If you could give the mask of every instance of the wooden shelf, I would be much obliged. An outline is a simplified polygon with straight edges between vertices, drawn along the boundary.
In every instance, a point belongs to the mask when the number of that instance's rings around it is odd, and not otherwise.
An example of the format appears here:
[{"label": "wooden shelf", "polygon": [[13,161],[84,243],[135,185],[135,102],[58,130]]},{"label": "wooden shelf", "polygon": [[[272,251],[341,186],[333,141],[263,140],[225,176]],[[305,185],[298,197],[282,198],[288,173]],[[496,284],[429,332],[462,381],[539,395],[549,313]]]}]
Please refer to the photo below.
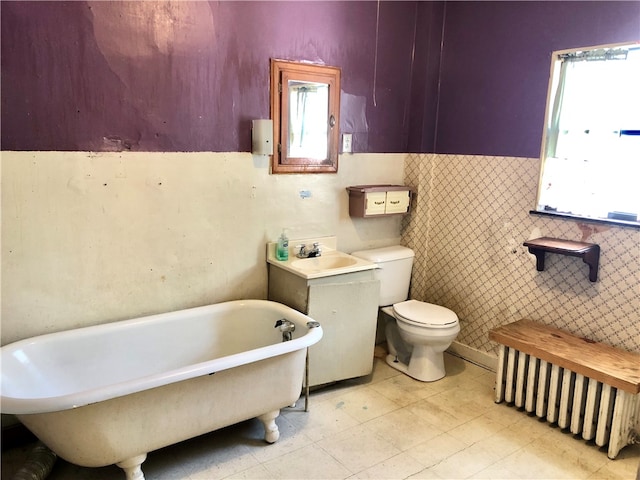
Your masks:
[{"label": "wooden shelf", "polygon": [[526,241],[523,245],[528,247],[530,253],[534,254],[537,260],[536,267],[538,271],[544,271],[545,257],[546,252],[579,257],[589,266],[589,280],[593,282],[597,281],[600,251],[600,247],[596,244],[558,239],[547,237],[538,238]]},{"label": "wooden shelf", "polygon": [[588,339],[578,337],[566,331],[525,319],[492,329],[488,335],[491,340],[593,379],[634,394],[640,393],[640,353],[630,352]]}]

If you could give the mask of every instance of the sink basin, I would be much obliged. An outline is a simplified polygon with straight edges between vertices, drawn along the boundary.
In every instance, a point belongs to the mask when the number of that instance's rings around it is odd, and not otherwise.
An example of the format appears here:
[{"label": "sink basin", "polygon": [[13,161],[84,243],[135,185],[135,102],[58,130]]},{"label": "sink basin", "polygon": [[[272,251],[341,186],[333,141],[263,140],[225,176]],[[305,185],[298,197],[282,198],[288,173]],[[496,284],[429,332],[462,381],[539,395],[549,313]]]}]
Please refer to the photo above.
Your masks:
[{"label": "sink basin", "polygon": [[[336,241],[335,237],[323,237],[318,238],[299,240],[290,240],[290,250],[288,260],[282,261],[276,259],[275,254],[276,243],[272,242],[267,245],[267,262],[275,267],[283,269],[305,279],[313,279],[362,271],[375,269],[378,265],[367,260],[361,259],[335,249]],[[322,245],[322,253],[320,257],[304,258],[300,259],[295,256],[295,245],[301,244],[310,245],[317,242]]]},{"label": "sink basin", "polygon": [[303,270],[327,270],[352,266],[357,263],[357,258],[351,256],[340,252],[337,252],[323,256],[295,260],[291,262],[291,267]]}]

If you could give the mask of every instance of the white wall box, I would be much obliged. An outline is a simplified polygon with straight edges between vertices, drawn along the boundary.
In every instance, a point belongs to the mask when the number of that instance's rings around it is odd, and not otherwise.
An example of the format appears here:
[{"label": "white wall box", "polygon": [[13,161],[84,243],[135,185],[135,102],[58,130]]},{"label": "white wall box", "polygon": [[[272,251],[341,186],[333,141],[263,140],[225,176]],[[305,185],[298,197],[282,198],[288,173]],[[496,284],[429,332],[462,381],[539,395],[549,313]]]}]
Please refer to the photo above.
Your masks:
[{"label": "white wall box", "polygon": [[349,198],[349,215],[353,217],[370,217],[382,215],[401,214],[407,214],[410,210],[412,190],[409,187],[400,185],[361,185],[347,187]]}]

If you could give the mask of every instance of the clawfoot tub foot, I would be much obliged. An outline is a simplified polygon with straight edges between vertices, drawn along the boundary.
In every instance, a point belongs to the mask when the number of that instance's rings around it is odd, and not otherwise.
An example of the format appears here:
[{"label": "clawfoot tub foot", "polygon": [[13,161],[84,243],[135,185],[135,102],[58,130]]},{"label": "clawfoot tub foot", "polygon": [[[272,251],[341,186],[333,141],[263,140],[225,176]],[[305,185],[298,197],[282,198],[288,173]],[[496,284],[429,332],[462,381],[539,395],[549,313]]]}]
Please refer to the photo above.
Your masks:
[{"label": "clawfoot tub foot", "polygon": [[126,476],[126,480],[145,480],[144,475],[141,468],[141,464],[145,461],[147,456],[146,454],[142,454],[123,461],[116,464],[116,465],[124,470]]},{"label": "clawfoot tub foot", "polygon": [[276,410],[264,414],[257,417],[264,425],[265,433],[265,441],[269,443],[275,443],[279,438],[279,430],[275,420],[280,414],[280,410]]}]

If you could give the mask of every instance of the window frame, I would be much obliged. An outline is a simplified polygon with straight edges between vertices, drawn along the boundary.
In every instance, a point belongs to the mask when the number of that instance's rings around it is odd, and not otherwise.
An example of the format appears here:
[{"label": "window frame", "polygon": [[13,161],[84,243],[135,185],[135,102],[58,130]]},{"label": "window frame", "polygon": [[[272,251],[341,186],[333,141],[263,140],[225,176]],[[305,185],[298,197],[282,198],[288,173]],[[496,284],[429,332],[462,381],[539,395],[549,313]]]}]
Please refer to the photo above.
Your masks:
[{"label": "window frame", "polygon": [[[600,50],[610,50],[621,49],[634,50],[640,48],[640,42],[625,42],[620,43],[560,50],[552,52],[543,129],[540,156],[540,168],[535,209],[530,211],[531,214],[542,215],[578,220],[593,223],[599,223],[640,228],[640,212],[630,212],[637,215],[636,219],[632,219],[622,216],[615,218],[607,218],[592,216],[588,216],[589,211],[577,213],[551,210],[547,210],[548,207],[541,202],[545,164],[547,160],[550,141],[550,134],[555,102],[555,97],[560,77],[560,70],[562,66],[564,57],[577,53]],[[576,169],[576,176],[581,175]],[[620,212],[609,212],[614,215]]]}]

